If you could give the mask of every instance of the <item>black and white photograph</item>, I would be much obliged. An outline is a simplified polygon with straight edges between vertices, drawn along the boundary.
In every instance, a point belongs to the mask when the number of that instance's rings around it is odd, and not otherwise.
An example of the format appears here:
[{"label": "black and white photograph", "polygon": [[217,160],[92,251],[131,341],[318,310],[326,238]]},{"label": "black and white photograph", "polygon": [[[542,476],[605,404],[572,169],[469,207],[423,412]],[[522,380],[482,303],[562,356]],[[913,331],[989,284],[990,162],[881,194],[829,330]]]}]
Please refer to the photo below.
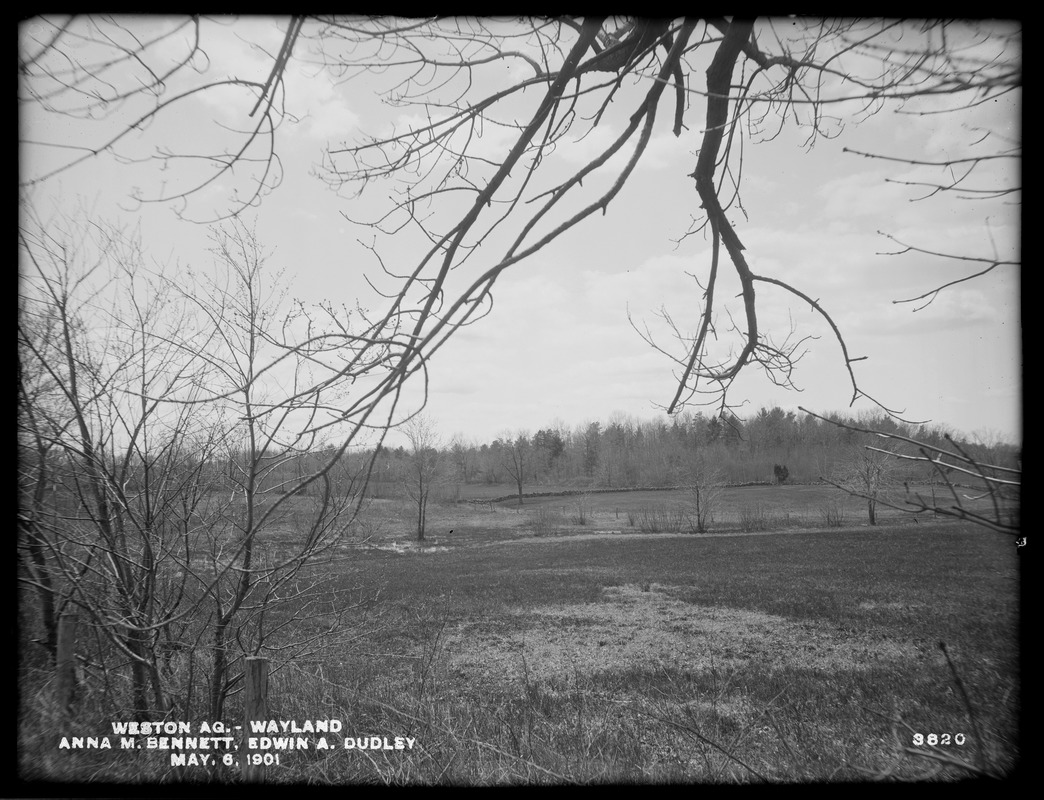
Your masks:
[{"label": "black and white photograph", "polygon": [[405,786],[932,784],[1014,780],[1022,774],[1021,568],[1034,543],[1022,528],[1021,19],[822,17],[39,15],[18,20],[18,117],[16,774],[20,794],[220,789],[230,785]]}]

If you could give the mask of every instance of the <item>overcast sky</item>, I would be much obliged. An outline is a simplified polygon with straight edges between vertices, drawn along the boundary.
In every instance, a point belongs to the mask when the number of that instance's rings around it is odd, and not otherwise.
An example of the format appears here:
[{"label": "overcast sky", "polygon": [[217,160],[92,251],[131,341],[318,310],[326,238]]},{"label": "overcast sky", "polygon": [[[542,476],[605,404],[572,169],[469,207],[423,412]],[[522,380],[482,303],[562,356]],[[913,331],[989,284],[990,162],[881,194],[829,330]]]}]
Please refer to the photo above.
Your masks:
[{"label": "overcast sky", "polygon": [[[822,303],[841,327],[852,355],[869,357],[855,366],[863,389],[907,418],[947,424],[967,433],[993,431],[1014,442],[1021,438],[1021,328],[1018,272],[1011,267],[949,289],[923,310],[891,302],[920,294],[975,269],[922,255],[881,255],[897,248],[879,230],[922,248],[989,257],[994,243],[1001,258],[1018,257],[1019,206],[938,197],[912,203],[925,190],[896,183],[928,175],[902,163],[870,160],[842,152],[843,147],[935,161],[964,155],[977,127],[1021,142],[1020,97],[1014,93],[963,116],[881,113],[806,151],[790,126],[774,141],[746,146],[742,195],[745,213],[729,212],[755,272],[779,276]],[[484,442],[506,431],[535,430],[559,421],[571,427],[620,413],[644,419],[662,412],[675,391],[672,363],[642,340],[627,319],[664,334],[657,313],[664,307],[688,333],[695,329],[701,290],[689,273],[706,274],[710,249],[699,235],[677,242],[700,210],[692,173],[704,109],[701,99],[687,112],[688,131],[676,139],[666,112],[637,173],[604,215],[597,215],[539,254],[509,269],[496,285],[491,316],[458,334],[432,361],[429,412],[447,439],[455,433]],[[333,192],[314,174],[324,146],[420,119],[417,111],[382,109],[372,95],[373,81],[336,84],[325,74],[295,59],[287,75],[287,109],[301,121],[279,128],[277,146],[283,172],[282,185],[246,216],[292,281],[291,293],[307,301],[326,299],[378,309],[380,301],[361,276],[379,272],[369,253],[356,242],[369,234],[342,216],[363,217],[388,194],[378,183],[357,198]],[[178,220],[169,207],[130,208],[129,192],[157,177],[102,157],[37,187],[31,200],[42,208],[86,198],[95,216],[139,224],[151,257],[184,265],[209,263],[205,227]],[[852,394],[838,344],[821,318],[771,287],[760,286],[766,304],[762,326],[817,336],[794,376],[801,394],[775,387],[753,369],[731,389],[741,417],[763,406],[806,407],[822,412],[846,409]],[[286,22],[257,17],[207,31],[206,49],[213,72],[264,81],[272,59],[248,46],[251,41],[277,52]],[[153,124],[188,142],[212,119],[240,120],[251,97],[213,95]],[[53,142],[82,141],[82,124],[61,124],[27,112],[21,120],[23,138]],[[610,140],[612,121],[595,135],[556,153],[557,170],[583,163]],[[56,151],[22,148],[22,175],[36,174],[54,161]],[[1017,183],[1019,177],[983,171],[976,183]],[[491,130],[479,145],[495,153],[508,139]],[[404,269],[413,254],[390,245],[389,260]]]}]

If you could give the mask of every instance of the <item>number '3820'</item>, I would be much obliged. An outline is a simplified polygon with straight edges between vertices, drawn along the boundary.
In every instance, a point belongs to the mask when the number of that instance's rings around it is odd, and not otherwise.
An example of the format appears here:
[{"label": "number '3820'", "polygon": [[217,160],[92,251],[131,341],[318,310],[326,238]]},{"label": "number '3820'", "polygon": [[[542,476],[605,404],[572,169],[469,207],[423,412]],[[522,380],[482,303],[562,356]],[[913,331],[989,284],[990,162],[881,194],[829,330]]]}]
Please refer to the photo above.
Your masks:
[{"label": "number '3820'", "polygon": [[959,746],[965,744],[966,739],[965,734],[959,733],[952,735],[948,733],[939,734],[931,733],[926,735],[916,732],[913,736],[913,745],[918,746],[926,744],[930,746],[955,744]]}]

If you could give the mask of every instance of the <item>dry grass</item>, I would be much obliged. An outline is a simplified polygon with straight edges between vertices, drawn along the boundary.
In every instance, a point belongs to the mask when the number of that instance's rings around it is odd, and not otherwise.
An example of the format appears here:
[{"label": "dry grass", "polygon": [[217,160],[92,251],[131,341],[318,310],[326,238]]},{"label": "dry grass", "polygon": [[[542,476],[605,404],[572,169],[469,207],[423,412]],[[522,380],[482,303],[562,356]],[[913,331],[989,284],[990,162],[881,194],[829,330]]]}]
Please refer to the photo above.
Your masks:
[{"label": "dry grass", "polygon": [[917,657],[917,650],[906,643],[877,641],[872,637],[841,635],[829,626],[798,624],[779,616],[743,609],[696,606],[674,598],[671,592],[683,588],[651,584],[648,592],[635,585],[607,587],[598,602],[512,609],[493,624],[482,622],[460,623],[450,635],[447,647],[450,669],[464,672],[471,679],[521,680],[524,670],[535,680],[565,679],[578,671],[583,674],[659,666],[698,671],[720,666],[756,665],[766,667],[783,659],[791,667],[816,670],[866,668],[884,661]]}]

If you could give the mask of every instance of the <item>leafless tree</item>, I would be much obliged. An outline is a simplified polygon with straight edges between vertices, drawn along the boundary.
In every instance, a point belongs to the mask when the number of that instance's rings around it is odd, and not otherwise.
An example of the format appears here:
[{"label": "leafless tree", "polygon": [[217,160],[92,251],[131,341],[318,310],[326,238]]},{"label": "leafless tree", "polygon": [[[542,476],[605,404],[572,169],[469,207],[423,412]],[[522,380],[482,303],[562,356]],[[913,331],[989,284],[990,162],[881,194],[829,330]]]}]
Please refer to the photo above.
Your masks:
[{"label": "leafless tree", "polygon": [[524,431],[520,431],[516,434],[507,433],[502,436],[502,444],[500,451],[504,468],[515,482],[519,506],[523,505],[523,494],[524,484],[529,474],[531,451],[528,434]]},{"label": "leafless tree", "polygon": [[454,436],[450,442],[450,446],[451,452],[461,479],[465,484],[469,483],[474,471],[474,452],[475,448],[474,444],[468,442],[463,435],[458,433]]},{"label": "leafless tree", "polygon": [[[379,402],[392,397],[456,331],[488,313],[496,280],[507,270],[610,206],[624,190],[659,126],[691,139],[696,150],[692,234],[710,238],[711,258],[698,275],[704,300],[684,322],[661,312],[674,337],[659,345],[648,328],[639,331],[677,364],[677,389],[665,406],[671,412],[692,401],[725,404],[734,379],[749,367],[760,367],[771,381],[788,387],[809,335],[767,329],[762,307],[772,294],[785,294],[822,316],[839,344],[854,400],[868,396],[859,385],[842,331],[813,294],[779,276],[752,270],[739,226],[745,143],[771,139],[792,122],[805,132],[807,148],[886,107],[903,110],[917,98],[945,99],[952,115],[1020,90],[1022,33],[1015,23],[790,18],[758,20],[714,17],[669,20],[613,17],[535,19],[291,17],[283,20],[284,38],[265,75],[213,79],[206,71],[207,39],[230,20],[173,19],[138,36],[133,19],[42,17],[22,24],[19,99],[23,108],[75,120],[103,118],[113,123],[109,133],[71,149],[30,137],[22,146],[69,156],[22,183],[36,185],[88,159],[107,155],[136,164],[178,165],[178,186],[134,195],[141,202],[174,202],[181,213],[220,177],[237,185],[227,214],[259,202],[280,180],[276,140],[285,112],[287,64],[302,60],[342,82],[365,77],[393,107],[414,110],[417,121],[406,129],[371,135],[354,144],[334,142],[325,150],[320,175],[334,188],[360,191],[377,183],[391,188],[386,201],[370,201],[375,217],[356,220],[374,234],[372,250],[389,302],[373,325],[393,338],[393,369],[377,389],[345,407],[345,417],[362,425]],[[997,139],[973,132],[969,156],[920,167],[949,171],[925,192],[1017,200],[1018,186],[971,186],[972,176],[994,161],[1018,162],[1022,143],[1010,140],[984,152]],[[187,152],[161,136],[164,120],[179,107],[215,91],[242,95],[222,107],[242,114],[238,127],[215,119],[213,147]],[[556,151],[613,119],[623,129],[587,163],[565,176],[548,166]],[[392,269],[380,257],[387,235],[424,244],[414,264]],[[1002,255],[966,255],[984,273],[1013,263]],[[162,143],[147,151],[132,150],[130,133],[145,128]],[[729,308],[732,277],[742,308]],[[491,151],[482,134],[495,135],[504,143]],[[579,196],[585,182],[596,191],[590,201]],[[931,299],[940,286],[910,301]],[[858,153],[893,160],[894,154]]]},{"label": "leafless tree", "polygon": [[[133,273],[139,257],[134,242],[99,225],[88,229],[31,219],[20,231],[20,254],[23,258],[21,325],[21,439],[34,444],[35,457],[23,465],[23,475],[32,470],[32,481],[23,486],[22,530],[29,566],[23,574],[24,583],[51,597],[39,606],[49,640],[58,615],[70,604],[86,611],[98,632],[130,666],[135,713],[167,709],[156,653],[162,623],[177,612],[186,583],[173,577],[171,561],[180,558],[181,530],[199,503],[200,458],[206,459],[213,442],[199,439],[201,429],[191,404],[168,410],[153,398],[176,397],[191,399],[201,377],[198,366],[170,338],[171,327],[185,324],[176,312],[160,314],[171,293]],[[105,298],[104,288],[117,277],[129,283],[120,299]],[[40,391],[42,377],[51,389],[49,396]]]},{"label": "leafless tree", "polygon": [[[323,444],[310,427],[324,408],[324,395],[344,387],[334,380],[306,395],[274,391],[260,364],[280,364],[280,379],[292,387],[321,360],[331,335],[289,338],[293,328],[316,326],[318,317],[301,309],[281,317],[269,294],[258,244],[241,224],[215,237],[227,282],[194,289],[186,271],[176,278],[146,266],[137,238],[96,221],[43,220],[27,213],[19,232],[21,267],[19,333],[20,583],[35,594],[45,645],[52,654],[57,617],[71,607],[79,610],[91,633],[87,668],[116,704],[140,717],[191,707],[206,683],[206,709],[220,719],[226,698],[238,689],[241,657],[264,652],[277,664],[330,645],[346,634],[337,625],[351,607],[344,593],[308,571],[318,561],[330,558],[358,507],[364,475],[333,489],[329,476],[339,461],[330,457],[306,475],[296,468],[299,455]],[[129,670],[130,700],[123,706],[116,675]],[[318,495],[299,500],[300,491],[313,484],[323,489]]]},{"label": "leafless tree", "polygon": [[713,514],[718,506],[723,492],[724,480],[719,470],[715,468],[704,454],[699,452],[693,457],[687,481],[689,499],[690,525],[693,532],[700,533],[706,532],[713,520]]},{"label": "leafless tree", "polygon": [[881,452],[874,449],[853,445],[853,451],[846,462],[841,467],[836,482],[828,481],[833,485],[838,486],[850,494],[863,498],[867,503],[868,522],[872,526],[877,524],[877,503],[887,503],[890,491],[894,487],[891,479],[892,461]]},{"label": "leafless tree", "polygon": [[[338,623],[350,607],[337,592],[324,591],[336,579],[316,577],[310,567],[331,557],[358,512],[369,464],[359,464],[360,475],[345,471],[346,446],[327,447],[327,438],[316,429],[331,430],[322,420],[338,413],[337,403],[352,383],[341,367],[353,354],[350,314],[326,306],[315,312],[295,303],[288,312],[280,277],[266,267],[267,256],[253,231],[240,221],[215,232],[213,252],[222,270],[186,298],[209,324],[212,340],[198,353],[214,370],[202,402],[220,408],[232,422],[225,445],[231,509],[208,533],[206,557],[219,580],[208,594],[212,609],[207,631],[213,653],[210,712],[219,716],[228,695],[235,690],[241,673],[230,668],[242,656],[264,652],[279,660],[301,653],[298,640],[288,647],[287,635],[309,630],[310,644],[332,644]],[[324,455],[307,475],[302,468],[302,456],[315,451]],[[291,542],[275,545],[280,529],[293,531]],[[300,621],[316,617],[324,621],[319,630]],[[340,476],[342,484],[335,487],[332,477]],[[292,499],[316,488],[299,501]]]},{"label": "leafless tree", "polygon": [[416,507],[416,529],[418,542],[425,539],[427,507],[431,490],[439,481],[442,463],[441,445],[435,422],[429,416],[422,414],[410,419],[401,427],[409,442],[409,449],[406,461],[401,466],[401,479],[404,490],[409,498]]}]

